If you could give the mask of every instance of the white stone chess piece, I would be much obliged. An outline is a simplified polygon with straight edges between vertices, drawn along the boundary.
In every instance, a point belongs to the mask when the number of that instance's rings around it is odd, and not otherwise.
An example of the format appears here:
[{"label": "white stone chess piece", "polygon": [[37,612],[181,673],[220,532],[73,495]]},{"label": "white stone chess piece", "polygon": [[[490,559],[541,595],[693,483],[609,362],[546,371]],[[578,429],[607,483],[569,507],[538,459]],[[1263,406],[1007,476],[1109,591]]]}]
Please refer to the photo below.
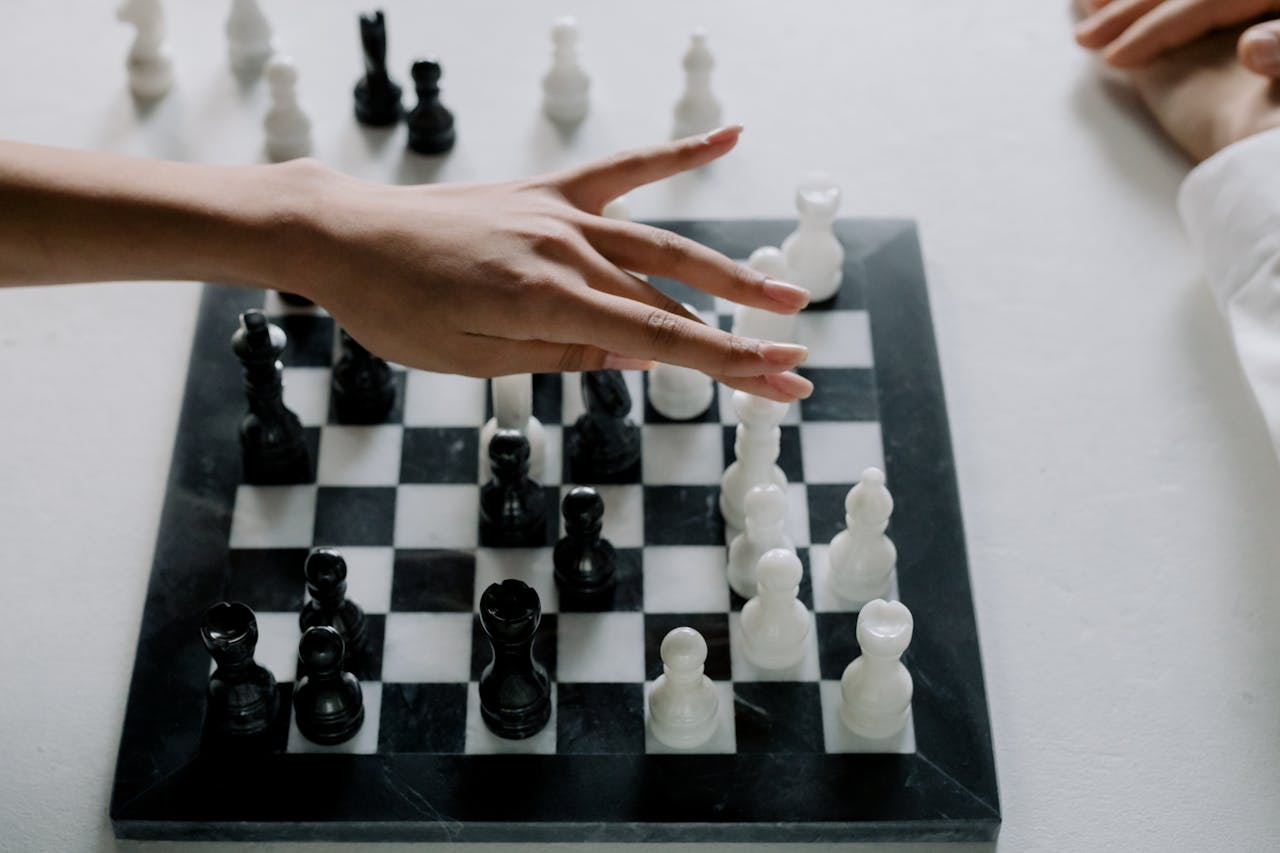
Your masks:
[{"label": "white stone chess piece", "polygon": [[491,396],[494,414],[481,428],[479,443],[480,473],[482,482],[488,481],[492,475],[489,457],[489,443],[499,429],[517,430],[528,439],[530,451],[529,464],[529,477],[540,481],[544,480],[546,435],[544,426],[532,413],[532,376],[527,373],[493,378],[491,388]]},{"label": "white stone chess piece", "polygon": [[[648,372],[647,395],[650,403],[657,412],[672,420],[682,421],[697,418],[709,409],[714,399],[715,389],[713,380],[696,369],[664,363],[660,363]],[[685,309],[692,313],[697,311],[690,304],[684,304]]]},{"label": "white stone chess piece", "polygon": [[692,34],[690,45],[682,60],[686,78],[685,90],[675,107],[673,137],[680,138],[710,131],[721,125],[721,107],[711,89],[710,80],[715,61],[707,45],[707,32],[699,27]]},{"label": "white stone chess piece", "polygon": [[764,669],[783,669],[794,666],[803,659],[813,616],[797,597],[803,570],[800,560],[794,552],[784,549],[772,549],[762,555],[756,567],[758,594],[746,603],[741,614],[743,653],[749,662]]},{"label": "white stone chess piece", "polygon": [[796,204],[799,215],[798,228],[781,244],[791,275],[790,283],[806,288],[810,293],[812,302],[821,302],[835,297],[842,281],[844,250],[833,230],[833,224],[839,209],[841,198],[841,189],[830,176],[820,173],[811,173],[803,178],[796,191]]},{"label": "white stone chess piece", "polygon": [[656,739],[670,748],[693,749],[707,742],[715,733],[718,723],[719,696],[710,678],[703,673],[708,648],[702,635],[690,627],[678,627],[668,633],[660,645],[660,655],[663,662],[663,673],[655,682],[649,697],[649,727]]},{"label": "white stone chess piece", "polygon": [[164,12],[160,0],[126,0],[117,10],[117,18],[136,27],[136,35],[127,59],[127,67],[130,89],[134,96],[143,100],[159,99],[171,89],[173,81],[173,65],[169,50],[164,40]]},{"label": "white stone chess piece", "polygon": [[[795,340],[795,315],[774,312],[752,306],[738,305],[734,309],[733,334],[745,337],[787,343]],[[783,282],[790,282],[791,274],[784,255],[781,250],[775,247],[768,246],[756,249],[747,260],[747,267]]]},{"label": "white stone chess piece", "polygon": [[557,18],[552,27],[553,57],[552,66],[542,79],[544,113],[554,121],[563,124],[575,124],[582,121],[588,112],[589,100],[588,94],[590,82],[578,59],[577,48],[579,33],[577,22],[572,16]]},{"label": "white stone chess piece", "polygon": [[607,203],[602,210],[600,215],[603,217],[620,221],[631,221],[632,217],[627,197],[624,195],[614,199]]},{"label": "white stone chess piece", "polygon": [[271,27],[260,7],[258,0],[233,0],[225,26],[230,64],[234,72],[239,75],[255,75],[261,71],[274,52]]},{"label": "white stone chess piece", "polygon": [[772,483],[784,488],[788,485],[786,476],[776,464],[780,451],[781,430],[779,426],[787,411],[788,405],[752,395],[742,391],[734,391],[732,403],[740,422],[735,429],[735,461],[729,465],[721,479],[720,508],[725,521],[731,528],[742,529],[745,522],[745,496],[754,485]]},{"label": "white stone chess piece", "polygon": [[879,469],[871,466],[862,472],[858,483],[847,494],[845,502],[847,528],[839,533],[831,540],[829,552],[829,582],[836,595],[849,602],[858,604],[882,597],[888,593],[897,555],[895,546],[885,533],[894,505],[893,499],[885,484],[885,474]]},{"label": "white stone chess piece", "polygon": [[874,739],[888,738],[903,729],[908,719],[913,691],[913,678],[899,659],[912,639],[913,621],[911,613],[901,602],[877,599],[865,604],[858,616],[856,635],[862,654],[847,666],[841,678],[842,704],[840,714],[841,720],[855,734]]},{"label": "white stone chess piece", "polygon": [[745,529],[734,538],[729,547],[727,574],[730,587],[742,597],[749,598],[757,594],[757,567],[763,555],[773,549],[786,549],[794,552],[795,546],[785,531],[787,504],[786,494],[783,488],[771,483],[753,487],[746,497]]},{"label": "white stone chess piece", "polygon": [[267,153],[270,159],[276,162],[307,156],[312,152],[311,121],[303,111],[297,97],[297,85],[298,75],[292,59],[287,56],[275,56],[267,67],[266,74],[271,96],[271,106],[264,120]]}]

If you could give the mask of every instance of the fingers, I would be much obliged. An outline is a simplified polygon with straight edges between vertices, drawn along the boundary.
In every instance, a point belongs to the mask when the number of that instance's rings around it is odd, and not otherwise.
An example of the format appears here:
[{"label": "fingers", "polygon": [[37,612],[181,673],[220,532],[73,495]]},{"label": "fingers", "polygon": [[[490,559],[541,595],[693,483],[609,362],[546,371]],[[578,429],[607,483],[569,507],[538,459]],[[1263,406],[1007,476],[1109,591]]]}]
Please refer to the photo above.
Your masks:
[{"label": "fingers", "polygon": [[1241,23],[1273,8],[1272,0],[1169,0],[1133,24],[1104,51],[1104,60],[1117,67],[1130,68],[1144,64],[1171,49],[1183,46],[1218,28]]},{"label": "fingers", "polygon": [[1161,4],[1165,0],[1113,0],[1078,25],[1075,32],[1077,42],[1084,47],[1092,49],[1100,49],[1109,44],[1142,16]]},{"label": "fingers", "polygon": [[1237,51],[1240,63],[1253,72],[1273,79],[1280,78],[1280,21],[1270,21],[1252,27],[1244,32],[1238,42]]},{"label": "fingers", "polygon": [[621,268],[682,281],[705,292],[739,303],[781,313],[794,313],[808,304],[809,294],[804,289],[776,280],[750,269],[699,243],[664,230],[641,224],[597,218],[583,228],[586,238],[603,256]]},{"label": "fingers", "polygon": [[743,127],[736,125],[721,128],[702,136],[690,137],[672,142],[627,152],[568,171],[555,177],[553,181],[572,204],[592,214],[599,214],[606,203],[638,187],[705,164],[725,154],[736,145]]}]

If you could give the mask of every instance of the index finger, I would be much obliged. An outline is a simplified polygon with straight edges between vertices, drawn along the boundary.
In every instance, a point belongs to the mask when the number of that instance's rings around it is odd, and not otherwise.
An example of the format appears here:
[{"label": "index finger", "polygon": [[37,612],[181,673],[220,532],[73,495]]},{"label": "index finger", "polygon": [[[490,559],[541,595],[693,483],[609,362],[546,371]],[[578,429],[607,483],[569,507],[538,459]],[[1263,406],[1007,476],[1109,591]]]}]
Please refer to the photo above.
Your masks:
[{"label": "index finger", "polygon": [[1183,46],[1218,28],[1244,23],[1274,8],[1275,4],[1269,0],[1170,0],[1139,19],[1114,40],[1104,52],[1104,57],[1109,64],[1124,68],[1142,65],[1169,50]]}]

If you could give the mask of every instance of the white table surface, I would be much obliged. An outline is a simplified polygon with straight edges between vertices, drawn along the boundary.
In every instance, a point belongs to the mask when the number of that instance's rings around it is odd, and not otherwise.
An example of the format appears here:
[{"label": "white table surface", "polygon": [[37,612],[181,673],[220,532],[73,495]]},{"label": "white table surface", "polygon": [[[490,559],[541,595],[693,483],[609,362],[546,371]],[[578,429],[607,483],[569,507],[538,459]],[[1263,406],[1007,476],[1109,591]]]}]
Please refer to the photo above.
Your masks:
[{"label": "white table surface", "polygon": [[[748,126],[738,152],[708,171],[634,194],[636,216],[789,215],[797,173],[821,166],[843,179],[847,215],[903,215],[920,220],[958,467],[1004,816],[1001,850],[1264,850],[1280,835],[1280,543],[1280,478],[1275,458],[1235,362],[1230,340],[1187,248],[1172,206],[1187,164],[1071,42],[1066,0],[589,3],[582,0],[432,4],[386,0],[392,65],[401,78],[414,55],[437,53],[445,65],[444,96],[459,118],[459,146],[437,175],[404,164],[400,137],[374,151],[350,117],[350,88],[361,70],[354,14],[363,4],[333,0],[264,0],[283,48],[296,56],[321,158],[371,180],[485,180],[524,175],[666,137],[681,82],[678,62],[690,27],[705,22],[719,62],[714,80],[729,117]],[[105,813],[195,315],[198,285],[138,283],[0,291],[0,540],[5,636],[0,649],[0,849],[20,851],[169,849],[170,845],[116,844]],[[139,115],[127,94],[123,63],[132,31],[114,21],[110,2],[7,0],[0,14],[0,137],[188,160],[242,162],[260,159],[264,88],[240,93],[225,68],[224,2],[168,1],[178,85],[153,112]],[[548,61],[547,22],[565,11],[580,17],[594,104],[584,128],[568,142],[552,133],[538,114],[538,81]],[[260,850],[340,850],[346,845],[255,845]]]}]

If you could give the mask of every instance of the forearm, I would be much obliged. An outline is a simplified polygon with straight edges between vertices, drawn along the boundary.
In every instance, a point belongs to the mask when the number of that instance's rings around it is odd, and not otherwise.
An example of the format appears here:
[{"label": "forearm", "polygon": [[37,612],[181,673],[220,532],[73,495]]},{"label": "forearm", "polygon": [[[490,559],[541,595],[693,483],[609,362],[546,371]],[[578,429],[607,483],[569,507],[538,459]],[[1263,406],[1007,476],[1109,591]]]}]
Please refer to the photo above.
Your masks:
[{"label": "forearm", "polygon": [[126,280],[203,280],[266,286],[300,233],[308,167],[297,164],[278,166],[229,166],[145,160],[100,153],[0,142],[0,286]]}]

